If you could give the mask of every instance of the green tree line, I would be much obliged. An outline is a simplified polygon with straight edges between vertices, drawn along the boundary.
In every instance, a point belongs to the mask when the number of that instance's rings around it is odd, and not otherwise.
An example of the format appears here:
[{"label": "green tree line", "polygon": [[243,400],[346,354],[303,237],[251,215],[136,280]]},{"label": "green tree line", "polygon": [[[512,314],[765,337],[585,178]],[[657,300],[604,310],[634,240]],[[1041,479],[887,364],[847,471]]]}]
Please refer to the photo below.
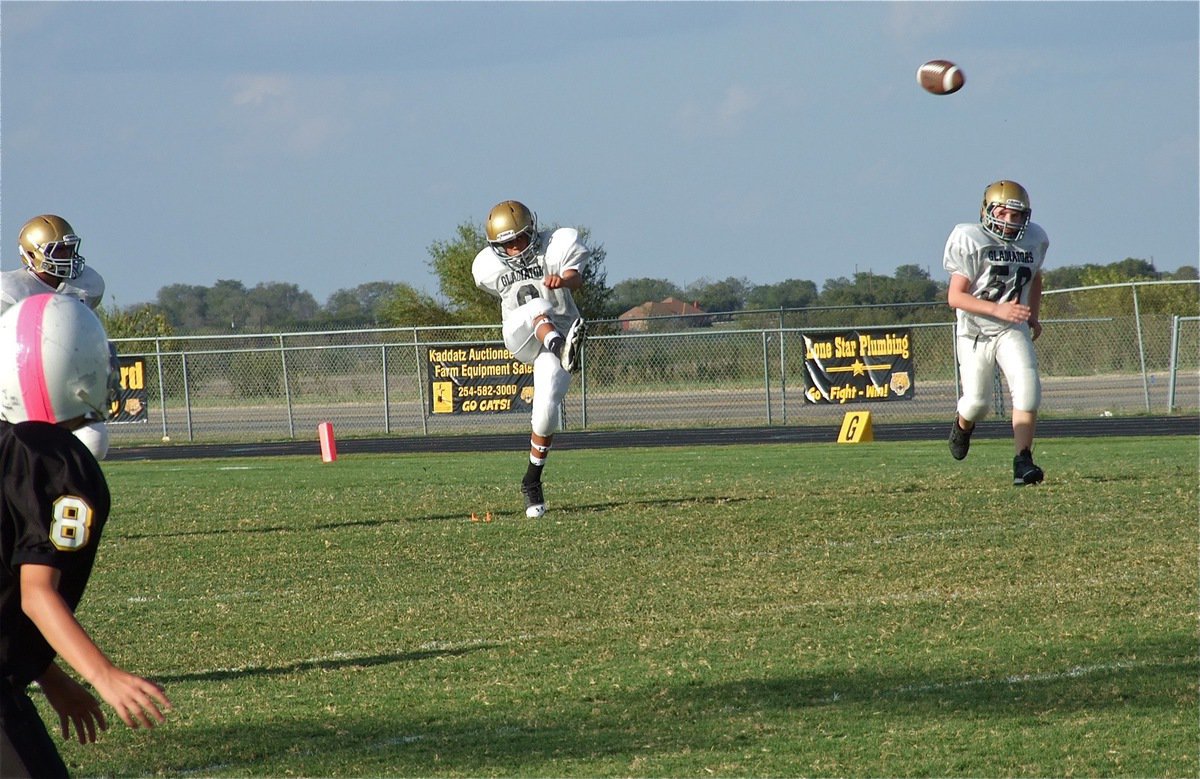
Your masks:
[{"label": "green tree line", "polygon": [[[475,286],[471,273],[472,260],[487,243],[481,225],[466,221],[447,239],[434,241],[428,248],[428,263],[440,283],[437,297],[403,283],[373,281],[335,291],[323,305],[294,283],[268,282],[248,288],[239,280],[219,280],[212,286],[174,284],[161,287],[154,302],[125,307],[101,306],[101,314],[111,337],[163,337],[175,334],[256,333],[289,330],[351,329],[370,327],[443,326],[498,323],[498,302]],[[711,314],[764,310],[926,303],[944,301],[948,282],[916,264],[900,265],[891,276],[868,271],[827,279],[820,288],[811,280],[791,279],[771,284],[756,284],[746,278],[700,279],[685,286],[661,278],[633,278],[608,286],[604,245],[595,241],[587,227],[578,227],[582,241],[591,249],[592,259],[585,271],[585,285],[575,298],[585,318],[592,320],[613,319],[637,305],[671,298],[690,303]],[[1147,260],[1128,258],[1106,265],[1076,265],[1043,270],[1044,289],[1050,290],[1147,280],[1196,280],[1200,274],[1195,266],[1184,266],[1172,273],[1160,272]],[[1140,311],[1196,315],[1200,306],[1194,284],[1157,288],[1140,303]],[[1129,295],[1089,295],[1071,314],[1108,314],[1133,313]]]}]

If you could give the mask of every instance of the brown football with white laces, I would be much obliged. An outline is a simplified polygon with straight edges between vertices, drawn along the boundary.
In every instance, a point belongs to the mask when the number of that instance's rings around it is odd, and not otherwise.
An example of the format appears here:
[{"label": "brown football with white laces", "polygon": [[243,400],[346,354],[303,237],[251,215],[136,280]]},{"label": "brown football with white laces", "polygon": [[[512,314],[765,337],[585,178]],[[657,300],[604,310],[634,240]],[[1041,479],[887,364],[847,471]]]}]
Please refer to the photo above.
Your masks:
[{"label": "brown football with white laces", "polygon": [[965,76],[960,68],[954,63],[948,60],[936,59],[927,62],[920,66],[917,72],[917,81],[921,87],[931,94],[940,95],[948,95],[959,91],[965,83]]}]

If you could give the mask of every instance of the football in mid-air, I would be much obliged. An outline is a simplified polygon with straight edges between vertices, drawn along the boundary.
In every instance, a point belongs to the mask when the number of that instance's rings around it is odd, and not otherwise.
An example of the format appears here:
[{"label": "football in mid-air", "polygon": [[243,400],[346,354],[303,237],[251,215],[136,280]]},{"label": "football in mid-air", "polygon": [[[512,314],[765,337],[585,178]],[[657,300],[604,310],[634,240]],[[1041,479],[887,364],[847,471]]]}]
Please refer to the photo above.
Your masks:
[{"label": "football in mid-air", "polygon": [[965,76],[960,68],[954,63],[947,60],[936,59],[927,62],[920,66],[917,72],[917,81],[922,88],[935,95],[948,95],[959,91],[965,83]]}]

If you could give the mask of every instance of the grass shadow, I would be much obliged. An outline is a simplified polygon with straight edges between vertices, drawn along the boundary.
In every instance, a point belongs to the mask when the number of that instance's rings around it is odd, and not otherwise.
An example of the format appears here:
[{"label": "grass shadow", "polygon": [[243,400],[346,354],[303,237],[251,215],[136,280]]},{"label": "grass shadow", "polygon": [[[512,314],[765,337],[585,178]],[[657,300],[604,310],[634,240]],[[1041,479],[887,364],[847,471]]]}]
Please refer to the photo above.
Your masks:
[{"label": "grass shadow", "polygon": [[[1118,718],[1139,710],[1179,709],[1189,696],[1195,709],[1195,682],[1200,662],[1194,653],[1133,661],[1123,658],[1096,661],[1092,666],[1016,676],[1002,670],[981,678],[953,678],[913,673],[843,672],[715,682],[692,682],[579,698],[572,693],[493,709],[474,707],[432,716],[382,709],[375,718],[353,717],[338,720],[336,738],[319,715],[288,723],[190,730],[177,736],[186,743],[186,754],[227,755],[220,772],[231,775],[287,773],[391,776],[664,775],[655,765],[700,767],[705,759],[727,759],[769,752],[783,730],[805,739],[817,723],[860,721],[913,723],[916,728],[983,718],[1002,731],[1039,717],[1049,739],[1055,722],[1068,722],[1076,711],[1092,716],[1107,709]],[[823,742],[817,737],[791,754],[740,763],[744,775],[803,774],[821,763]],[[401,662],[460,652],[417,653],[311,664],[315,668]],[[1108,766],[1105,750],[1124,745],[1105,743],[1081,748],[1068,758]],[[162,757],[146,768],[158,773],[193,773],[200,769]],[[923,770],[949,776],[962,769],[929,755]],[[1089,763],[1063,762],[1037,765],[1052,774]],[[299,664],[266,672],[285,673],[305,668]],[[995,766],[1008,766],[1009,756],[997,756]],[[218,673],[198,677],[209,682],[223,678]],[[1193,738],[1188,734],[1166,734],[1166,738]]]},{"label": "grass shadow", "polygon": [[450,649],[424,650],[401,653],[301,661],[277,666],[248,666],[240,668],[220,669],[200,672],[160,675],[153,676],[156,682],[162,684],[184,682],[207,682],[226,681],[251,677],[269,677],[286,675],[315,670],[329,671],[334,670],[383,666],[392,664],[417,662],[432,659],[462,656],[473,652],[497,648],[492,644],[477,644],[467,647]]}]

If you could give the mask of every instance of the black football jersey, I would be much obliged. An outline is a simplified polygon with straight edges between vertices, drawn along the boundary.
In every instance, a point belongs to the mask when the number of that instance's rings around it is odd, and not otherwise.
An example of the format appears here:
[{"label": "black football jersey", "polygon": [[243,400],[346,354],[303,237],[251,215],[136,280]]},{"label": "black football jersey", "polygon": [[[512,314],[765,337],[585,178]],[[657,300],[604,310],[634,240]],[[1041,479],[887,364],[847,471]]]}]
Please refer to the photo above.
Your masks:
[{"label": "black football jersey", "polygon": [[56,655],[21,609],[19,584],[21,564],[45,564],[62,571],[58,590],[73,611],[79,604],[94,565],[97,547],[110,510],[110,493],[101,468],[86,446],[66,429],[45,422],[0,423],[0,617],[0,673],[23,685],[40,676]]}]

